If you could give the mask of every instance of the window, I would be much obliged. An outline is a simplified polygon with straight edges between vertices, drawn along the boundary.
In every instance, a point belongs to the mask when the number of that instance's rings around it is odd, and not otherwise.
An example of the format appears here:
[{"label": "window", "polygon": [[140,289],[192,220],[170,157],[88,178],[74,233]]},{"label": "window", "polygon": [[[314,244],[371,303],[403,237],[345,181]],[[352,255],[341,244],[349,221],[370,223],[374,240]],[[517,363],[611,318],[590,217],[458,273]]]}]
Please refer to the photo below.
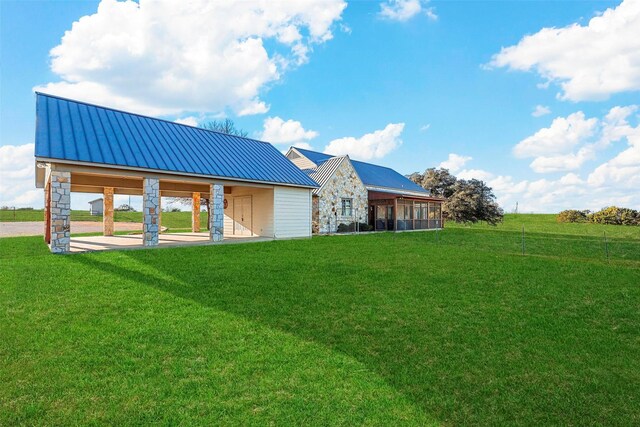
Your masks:
[{"label": "window", "polygon": [[348,217],[352,216],[352,199],[342,199],[341,204],[341,215],[344,216],[348,216]]}]

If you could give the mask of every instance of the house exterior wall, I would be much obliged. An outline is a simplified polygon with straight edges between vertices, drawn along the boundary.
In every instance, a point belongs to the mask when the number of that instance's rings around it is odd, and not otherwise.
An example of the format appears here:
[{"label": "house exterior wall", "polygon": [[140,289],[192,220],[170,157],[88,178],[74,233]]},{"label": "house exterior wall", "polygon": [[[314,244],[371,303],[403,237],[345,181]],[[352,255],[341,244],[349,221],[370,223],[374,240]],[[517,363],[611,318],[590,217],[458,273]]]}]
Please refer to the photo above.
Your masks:
[{"label": "house exterior wall", "polygon": [[[345,159],[336,170],[331,178],[324,185],[318,193],[318,200],[317,217],[319,233],[325,233],[336,232],[339,224],[348,224],[355,221],[363,222],[367,223],[368,211],[368,191],[358,176],[355,170],[349,161]],[[342,199],[352,199],[352,216],[342,216]]]},{"label": "house exterior wall", "polygon": [[234,216],[233,201],[234,197],[251,196],[252,202],[252,225],[251,230],[253,235],[265,237],[274,237],[274,190],[270,188],[238,187],[232,187],[231,193],[225,194],[225,198],[227,207],[224,210],[224,235],[229,236],[234,236]]},{"label": "house exterior wall", "polygon": [[300,169],[305,170],[303,169],[308,169],[315,168],[316,164],[311,161],[307,158],[298,154],[293,151],[291,151],[287,154],[287,158],[292,162]]},{"label": "house exterior wall", "polygon": [[274,238],[286,238],[311,237],[311,189],[276,186],[274,189]]}]

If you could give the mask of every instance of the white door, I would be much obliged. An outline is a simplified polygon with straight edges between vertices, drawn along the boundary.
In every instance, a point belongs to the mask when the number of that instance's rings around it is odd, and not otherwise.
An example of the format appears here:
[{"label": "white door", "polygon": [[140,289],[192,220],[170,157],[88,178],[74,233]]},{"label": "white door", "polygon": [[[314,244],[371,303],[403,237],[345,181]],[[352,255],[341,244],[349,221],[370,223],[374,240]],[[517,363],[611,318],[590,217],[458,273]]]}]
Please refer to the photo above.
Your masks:
[{"label": "white door", "polygon": [[252,200],[251,196],[243,196],[233,198],[234,235],[243,235],[252,236]]}]

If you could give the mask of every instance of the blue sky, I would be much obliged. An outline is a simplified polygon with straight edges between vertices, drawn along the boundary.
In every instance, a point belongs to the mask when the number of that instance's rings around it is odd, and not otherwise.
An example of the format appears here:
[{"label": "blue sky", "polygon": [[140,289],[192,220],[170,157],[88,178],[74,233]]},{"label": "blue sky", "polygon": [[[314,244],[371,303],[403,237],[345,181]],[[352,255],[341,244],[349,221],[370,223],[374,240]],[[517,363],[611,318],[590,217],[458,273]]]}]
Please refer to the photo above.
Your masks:
[{"label": "blue sky", "polygon": [[[230,117],[253,137],[267,139],[283,150],[292,144],[327,150],[395,168],[403,174],[446,165],[458,176],[483,178],[493,187],[506,212],[518,202],[524,211],[551,212],[566,208],[596,209],[612,203],[640,209],[640,131],[637,105],[640,101],[640,11],[631,1],[511,1],[445,1],[357,2],[325,1],[296,6],[255,1],[227,8],[195,1],[192,8],[146,2],[126,3],[82,1],[2,1],[1,6],[1,163],[0,204],[42,206],[42,194],[33,188],[33,144],[35,107],[34,88],[95,103],[194,124],[216,117]],[[256,19],[256,9],[267,10]],[[85,200],[77,197],[74,208]]]}]

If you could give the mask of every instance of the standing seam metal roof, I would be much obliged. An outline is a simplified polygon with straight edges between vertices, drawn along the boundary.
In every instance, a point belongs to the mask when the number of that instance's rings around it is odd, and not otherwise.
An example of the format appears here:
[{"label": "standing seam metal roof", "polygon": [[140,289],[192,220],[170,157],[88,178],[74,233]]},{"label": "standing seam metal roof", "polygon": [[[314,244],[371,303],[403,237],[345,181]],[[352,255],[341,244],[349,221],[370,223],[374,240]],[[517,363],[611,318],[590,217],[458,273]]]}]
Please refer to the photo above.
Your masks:
[{"label": "standing seam metal roof", "polygon": [[[365,186],[377,187],[381,187],[403,191],[408,191],[430,195],[429,191],[420,186],[394,170],[390,168],[350,159],[353,166]],[[298,152],[320,167],[326,162],[336,157],[331,155],[294,147]]]},{"label": "standing seam metal roof", "polygon": [[243,180],[308,187],[317,187],[316,182],[290,162],[278,149],[266,142],[222,133],[85,103],[40,93],[36,93],[36,129],[35,156],[41,158],[129,167]]},{"label": "standing seam metal roof", "polygon": [[340,157],[335,157],[331,158],[320,165],[316,168],[308,170],[308,174],[320,187],[313,190],[313,194],[318,194],[319,192],[326,182],[328,182],[340,165],[345,158],[345,155]]}]

